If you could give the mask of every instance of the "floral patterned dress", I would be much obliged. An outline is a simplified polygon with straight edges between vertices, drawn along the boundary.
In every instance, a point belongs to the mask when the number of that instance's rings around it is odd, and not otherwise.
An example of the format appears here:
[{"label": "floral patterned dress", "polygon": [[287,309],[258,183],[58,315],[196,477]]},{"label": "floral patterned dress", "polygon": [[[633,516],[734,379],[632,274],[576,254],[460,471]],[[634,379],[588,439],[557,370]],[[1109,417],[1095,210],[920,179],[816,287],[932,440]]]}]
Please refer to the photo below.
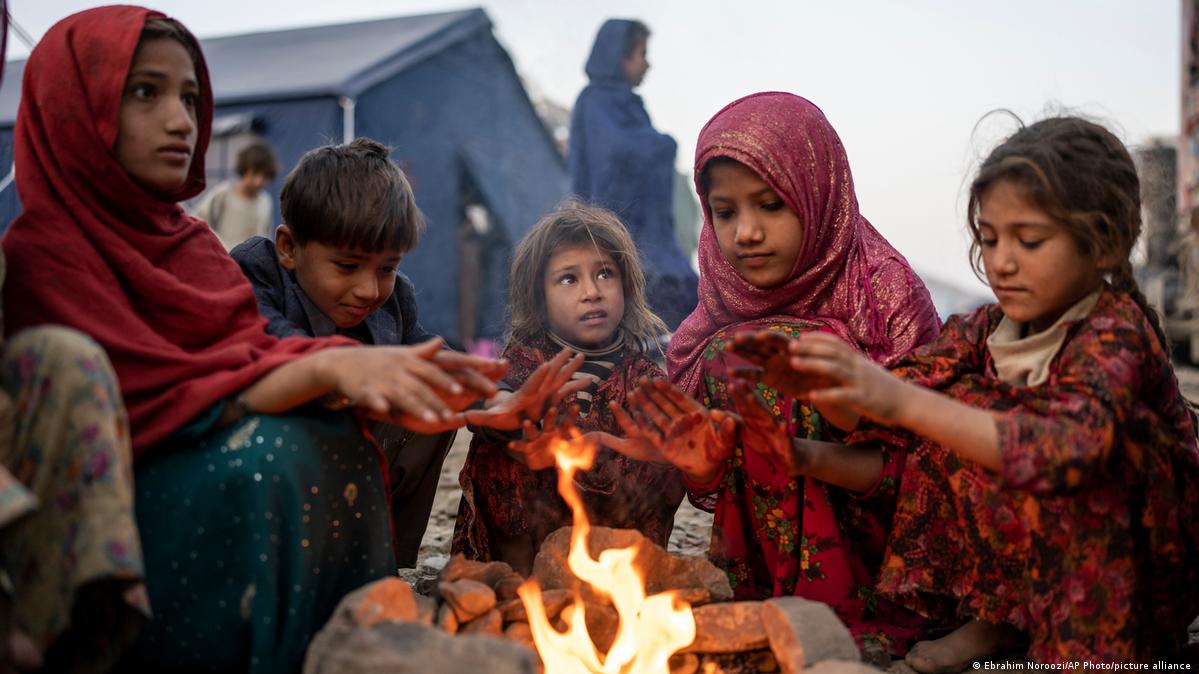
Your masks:
[{"label": "floral patterned dress", "polygon": [[0,382],[13,403],[11,435],[0,442],[5,449],[1,460],[18,482],[0,480],[0,508],[7,519],[0,542],[0,567],[11,582],[11,604],[4,600],[3,624],[26,632],[45,656],[45,671],[107,672],[138,636],[151,611],[145,586],[142,548],[134,515],[133,464],[128,422],[119,392],[117,378],[102,348],[83,334],[58,326],[42,326],[23,330],[5,345],[0,366]]},{"label": "floral patterned dress", "polygon": [[[571,525],[571,510],[558,494],[556,468],[533,471],[508,456],[503,438],[476,430],[460,479],[462,495],[456,523],[452,549],[472,559],[509,561],[519,570],[532,558],[509,558],[505,550],[513,541],[534,553],[546,536],[559,528]],[[632,460],[606,448],[600,448],[592,470],[577,474],[574,485],[582,494],[591,525],[638,530],[654,543],[666,547],[676,511],[684,495],[681,474],[672,466]],[[643,354],[626,351],[609,376],[593,391],[589,411],[578,420],[578,428],[584,432],[600,430],[623,436],[608,407],[611,400],[624,407],[629,392],[642,377],[663,378],[663,371]],[[517,389],[540,364],[552,358],[560,350],[547,339],[531,345],[509,345],[503,356],[510,361],[510,374],[505,383]],[[561,401],[560,410],[572,405],[576,396]]]},{"label": "floral patterned dress", "polygon": [[[749,447],[737,446],[719,478],[710,485],[688,485],[689,497],[696,506],[714,513],[710,559],[728,573],[737,599],[760,599],[793,594],[829,604],[849,627],[861,647],[903,654],[924,621],[878,596],[874,587],[889,527],[903,452],[884,451],[885,467],[878,484],[867,494],[854,494],[811,478],[796,479]],[[703,352],[704,406],[716,409],[733,409],[727,393],[728,369],[748,363],[724,348],[738,332],[766,329],[792,336],[821,329],[817,324],[798,322],[752,322],[719,330]],[[758,391],[793,437],[830,441],[837,440],[837,431],[824,423],[818,412],[805,401],[791,398],[759,383]]]},{"label": "floral patterned dress", "polygon": [[985,341],[1003,316],[997,305],[951,319],[937,340],[899,361],[895,373],[971,405],[997,412],[1002,464],[998,472],[989,471],[936,444],[881,428],[860,431],[853,439],[910,448],[879,590],[941,620],[972,618],[1011,624],[1030,633],[1030,657],[1039,661],[1139,661],[1175,656],[1186,641],[1186,627],[1199,611],[1199,463],[1193,414],[1181,395],[1171,364],[1139,307],[1129,296],[1105,289],[1089,316],[1074,323],[1050,367],[1049,380],[1037,387],[1016,387],[998,379]]}]

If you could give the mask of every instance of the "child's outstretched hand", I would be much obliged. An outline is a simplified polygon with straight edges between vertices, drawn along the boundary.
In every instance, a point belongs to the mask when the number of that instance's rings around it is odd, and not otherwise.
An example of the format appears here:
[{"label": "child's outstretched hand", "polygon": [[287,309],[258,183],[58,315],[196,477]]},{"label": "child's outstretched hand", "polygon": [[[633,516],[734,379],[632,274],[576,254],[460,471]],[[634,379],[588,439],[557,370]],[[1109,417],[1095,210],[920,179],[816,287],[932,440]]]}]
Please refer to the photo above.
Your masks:
[{"label": "child's outstretched hand", "polygon": [[612,402],[609,406],[626,437],[620,438],[607,433],[590,434],[598,442],[634,459],[674,464],[693,482],[705,483],[711,481],[732,453],[736,431],[736,420],[734,416],[718,410],[710,410],[667,381],[642,379],[640,387],[629,395],[627,410]]},{"label": "child's outstretched hand", "polygon": [[[795,397],[806,397],[810,390],[832,387],[836,382],[826,377],[798,371],[791,364],[792,347],[798,342],[798,338],[788,337],[773,331],[761,330],[737,335],[725,348],[752,362],[752,366],[730,368],[731,376],[750,382],[761,382],[781,393]],[[825,419],[837,427],[847,431],[853,430],[858,423],[859,413],[843,406],[816,403],[810,399]]]},{"label": "child's outstretched hand", "polygon": [[757,393],[754,387],[744,382],[734,380],[729,383],[728,391],[735,409],[740,418],[740,434],[742,445],[745,449],[759,453],[778,465],[784,467],[790,475],[798,474],[798,467],[794,465],[792,439],[784,427],[771,412],[766,403]]},{"label": "child's outstretched hand", "polygon": [[449,374],[462,388],[462,393],[443,397],[447,405],[455,412],[461,411],[478,400],[492,397],[496,392],[495,381],[501,379],[507,372],[509,363],[505,360],[493,360],[454,351],[439,349],[432,358],[433,362]]},{"label": "child's outstretched hand", "polygon": [[588,386],[587,380],[571,381],[573,375],[584,362],[584,355],[578,354],[573,357],[569,351],[563,350],[552,359],[539,366],[520,389],[512,393],[502,392],[490,400],[484,409],[466,411],[466,423],[507,431],[520,429],[524,420],[539,422],[548,410],[571,394]]},{"label": "child's outstretched hand", "polygon": [[897,422],[904,395],[905,383],[834,336],[821,333],[809,333],[791,341],[788,346],[790,368],[805,375],[821,378],[828,383],[806,393],[812,404],[851,410],[885,424],[893,425]]},{"label": "child's outstretched hand", "polygon": [[725,345],[725,349],[739,355],[755,365],[751,367],[736,368],[733,372],[734,376],[753,381],[760,381],[780,392],[793,397],[803,397],[810,389],[827,387],[831,382],[821,377],[799,372],[791,367],[789,346],[793,339],[774,331],[766,330],[758,330],[735,335],[732,341]]},{"label": "child's outstretched hand", "polygon": [[[316,378],[325,389],[339,394],[373,418],[389,422],[397,417],[415,417],[427,423],[451,422],[456,413],[447,402],[469,394],[466,388],[435,361],[442,344],[439,338],[419,345],[378,347],[367,346],[330,349],[312,358],[320,363]],[[482,367],[487,361],[470,357]]]},{"label": "child's outstretched hand", "polygon": [[[496,390],[494,382],[507,373],[508,363],[504,360],[493,360],[442,349],[440,338],[411,347],[405,347],[425,356],[427,365],[441,370],[440,378],[445,376],[453,384],[434,389],[445,408],[443,412],[432,417],[399,410],[385,416],[385,420],[421,434],[435,434],[462,427],[467,423],[461,411],[478,400],[493,395]],[[380,418],[379,414],[373,413],[374,418]]]},{"label": "child's outstretched hand", "polygon": [[553,467],[555,460],[551,451],[552,443],[580,435],[574,425],[574,420],[578,418],[580,409],[577,405],[571,405],[562,415],[550,414],[543,419],[540,427],[528,418],[522,421],[523,440],[509,442],[508,450],[509,456],[535,471]]}]

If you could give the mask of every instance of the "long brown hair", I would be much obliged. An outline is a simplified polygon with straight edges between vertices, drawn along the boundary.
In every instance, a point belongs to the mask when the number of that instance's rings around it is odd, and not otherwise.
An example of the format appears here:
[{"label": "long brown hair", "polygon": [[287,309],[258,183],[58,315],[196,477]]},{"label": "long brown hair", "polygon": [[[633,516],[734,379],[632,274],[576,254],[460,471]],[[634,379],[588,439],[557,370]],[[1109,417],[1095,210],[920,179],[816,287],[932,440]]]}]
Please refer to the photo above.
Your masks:
[{"label": "long brown hair", "polygon": [[1148,303],[1134,278],[1130,255],[1142,228],[1140,183],[1135,164],[1123,143],[1102,125],[1077,117],[1066,116],[1049,118],[1020,129],[993,150],[983,163],[970,188],[967,223],[971,236],[971,263],[976,274],[984,280],[978,219],[981,197],[997,182],[1007,180],[1019,185],[1030,203],[1043,211],[1067,231],[1085,256],[1112,259],[1112,267],[1105,270],[1114,289],[1128,293],[1146,315],[1163,348],[1169,353],[1170,346],[1157,313]]},{"label": "long brown hair", "polygon": [[557,251],[578,246],[592,247],[612,257],[619,268],[624,296],[624,315],[617,330],[624,334],[626,346],[643,353],[669,330],[662,320],[649,309],[645,295],[645,277],[634,240],[624,225],[613,212],[575,200],[569,200],[536,223],[520,242],[515,250],[509,278],[509,341],[528,343],[546,332],[547,313],[544,290],[544,277],[549,260]]}]

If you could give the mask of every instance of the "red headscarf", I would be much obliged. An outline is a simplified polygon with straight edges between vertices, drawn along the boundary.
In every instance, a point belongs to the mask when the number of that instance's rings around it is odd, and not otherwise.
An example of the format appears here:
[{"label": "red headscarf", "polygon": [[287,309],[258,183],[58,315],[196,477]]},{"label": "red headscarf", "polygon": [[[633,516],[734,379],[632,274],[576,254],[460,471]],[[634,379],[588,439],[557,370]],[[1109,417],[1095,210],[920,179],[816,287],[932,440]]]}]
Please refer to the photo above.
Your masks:
[{"label": "red headscarf", "polygon": [[[125,82],[145,21],[166,16],[137,6],[111,6],[80,12],[54,25],[33,51],[26,65],[15,134],[16,183],[24,209],[1,240],[10,268],[3,295],[7,333],[42,324],[63,324],[92,336],[106,351],[115,368],[129,413],[135,453],[143,451],[172,434],[210,406],[242,389],[276,367],[314,350],[349,341],[292,339],[281,341],[267,334],[249,284],[204,221],[187,216],[176,202],[200,193],[204,187],[204,154],[210,137],[214,103],[203,57],[194,64],[202,98],[198,108],[198,138],[188,180],[178,192],[164,197],[145,191],[122,170],[113,155]],[[187,32],[193,54],[201,54],[198,42]]]},{"label": "red headscarf", "polygon": [[[905,260],[859,212],[848,161],[840,139],[820,109],[805,99],[785,92],[763,92],[734,101],[717,113],[699,133],[694,167],[697,189],[705,219],[699,242],[699,304],[672,337],[668,357],[671,381],[695,395],[700,389],[700,355],[713,334],[724,327],[752,321],[798,319],[819,322],[874,359],[884,364],[936,336],[940,323],[927,290]],[[712,216],[700,177],[705,165],[715,157],[728,157],[747,166],[765,181],[798,216],[804,230],[802,248],[790,275],[781,285],[763,290],[744,280],[721,253],[712,225]]]}]

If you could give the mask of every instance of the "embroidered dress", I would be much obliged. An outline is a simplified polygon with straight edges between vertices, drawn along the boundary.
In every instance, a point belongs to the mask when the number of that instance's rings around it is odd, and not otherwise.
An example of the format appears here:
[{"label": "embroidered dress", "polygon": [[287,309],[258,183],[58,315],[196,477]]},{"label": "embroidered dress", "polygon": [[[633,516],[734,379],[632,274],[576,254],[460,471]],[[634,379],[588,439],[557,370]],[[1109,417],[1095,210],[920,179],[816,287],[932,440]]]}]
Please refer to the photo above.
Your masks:
[{"label": "embroidered dress", "polygon": [[[515,561],[514,566],[527,564],[545,537],[560,527],[571,525],[571,512],[557,492],[556,468],[532,471],[506,454],[508,436],[479,431],[475,433],[460,479],[463,493],[454,533],[453,550],[473,559]],[[675,512],[684,495],[680,474],[672,466],[631,460],[606,448],[599,448],[593,468],[576,476],[575,485],[580,490],[592,526],[637,529],[657,545],[667,546]],[[577,425],[582,432],[601,430],[623,436],[608,407],[610,401],[625,406],[628,393],[642,377],[662,378],[663,372],[643,354],[624,346],[607,353],[585,353],[587,361],[575,376],[593,380],[591,387],[562,401],[560,411],[577,402],[581,407]],[[532,344],[511,344],[503,353],[511,365],[506,387],[516,389],[540,366],[560,351],[564,342],[546,337]],[[507,546],[513,547],[515,557],[504,552]]]},{"label": "embroidered dress", "polygon": [[1069,324],[1064,343],[1050,363],[1047,380],[1036,386],[1013,385],[1000,380],[987,341],[1004,317],[996,304],[951,319],[938,340],[898,361],[894,373],[971,405],[997,412],[1002,464],[998,472],[989,471],[936,444],[882,428],[861,431],[852,439],[908,448],[908,459],[880,584],[881,591],[944,621],[974,618],[1011,624],[1030,633],[1030,658],[1040,661],[1149,661],[1158,657],[1175,658],[1186,641],[1186,627],[1199,611],[1199,462],[1193,417],[1182,397],[1171,365],[1141,310],[1129,296],[1105,289],[1091,313]]},{"label": "embroidered dress", "polygon": [[[694,168],[705,221],[700,237],[700,303],[671,339],[668,362],[671,381],[710,407],[729,408],[725,390],[728,368],[738,360],[719,348],[739,330],[768,328],[792,335],[811,330],[831,332],[879,362],[887,362],[935,336],[939,323],[927,290],[902,257],[860,214],[844,146],[823,113],[809,101],[787,93],[765,92],[738,99],[717,113],[699,134]],[[919,618],[880,601],[871,589],[885,538],[899,459],[884,453],[889,463],[879,486],[867,497],[858,498],[844,490],[809,479],[792,480],[748,447],[738,447],[719,480],[710,485],[689,485],[692,501],[715,512],[711,557],[728,571],[738,597],[755,599],[794,594],[830,603],[863,646],[904,654]],[[759,289],[742,278],[724,256],[717,241],[701,175],[708,162],[717,157],[732,158],[756,172],[797,216],[803,228],[802,246],[789,276],[777,286]],[[838,440],[805,401],[788,399],[765,387],[759,388],[791,435],[818,440]]]},{"label": "embroidered dress", "polygon": [[[885,545],[903,460],[903,452],[884,451],[885,468],[877,485],[868,495],[857,495],[810,478],[794,478],[757,453],[738,445],[719,478],[708,488],[688,489],[694,505],[714,513],[710,559],[728,573],[736,599],[752,600],[793,594],[828,603],[852,632],[861,646],[904,651],[922,622],[918,616],[898,608],[875,593],[874,585]],[[734,410],[727,393],[728,369],[748,363],[724,348],[738,332],[765,329],[792,336],[821,329],[818,324],[796,321],[788,323],[766,321],[719,330],[702,354],[703,404],[709,408]],[[759,383],[758,391],[791,436],[816,440],[834,440],[836,433],[806,401],[785,396]]]},{"label": "embroidered dress", "polygon": [[397,572],[389,534],[388,506],[377,450],[364,439],[349,414],[313,411],[285,416],[252,415],[224,429],[213,428],[216,408],[165,443],[169,449],[138,462],[135,481],[138,525],[143,534],[149,594],[156,614],[126,665],[132,669],[183,672],[213,671],[298,672],[310,638],[322,627],[343,595],[369,582]]}]

